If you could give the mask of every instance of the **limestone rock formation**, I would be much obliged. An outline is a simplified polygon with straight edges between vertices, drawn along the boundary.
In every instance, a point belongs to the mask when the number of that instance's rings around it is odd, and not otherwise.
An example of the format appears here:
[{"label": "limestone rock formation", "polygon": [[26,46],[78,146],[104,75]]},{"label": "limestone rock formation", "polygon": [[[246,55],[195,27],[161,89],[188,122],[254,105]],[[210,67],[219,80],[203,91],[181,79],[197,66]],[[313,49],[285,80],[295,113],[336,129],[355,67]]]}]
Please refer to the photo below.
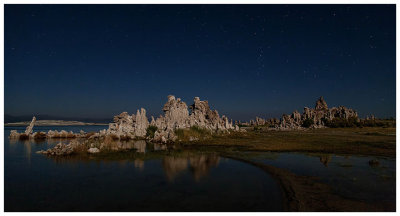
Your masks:
[{"label": "limestone rock formation", "polygon": [[146,116],[146,110],[143,108],[141,108],[141,111],[137,110],[136,118],[134,123],[135,123],[134,127],[135,131],[135,136],[140,137],[145,137],[147,128],[148,128],[149,124],[148,120]]},{"label": "limestone rock formation", "polygon": [[223,131],[239,129],[233,126],[232,119],[231,121],[225,116],[220,117],[218,111],[210,109],[208,101],[201,101],[199,97],[194,97],[194,103],[189,107],[191,111],[189,115],[188,107],[185,102],[184,102],[179,98],[176,99],[174,95],[169,95],[166,103],[163,108],[164,116],[161,116],[154,121],[151,122],[151,125],[156,126],[158,130],[156,131],[154,136],[153,141],[164,142],[170,141],[174,141],[176,138],[174,131],[177,129],[182,129],[189,128],[195,126],[213,131],[214,132],[219,131]]},{"label": "limestone rock formation", "polygon": [[73,153],[74,147],[73,143],[67,144],[62,143],[58,143],[54,148],[46,150],[47,151],[38,151],[37,153],[41,154],[54,155],[58,156],[65,155],[69,155]]},{"label": "limestone rock formation", "polygon": [[114,116],[114,123],[109,124],[109,127],[107,131],[101,133],[104,134],[113,134],[118,136],[119,138],[124,137],[130,138],[132,139],[138,137],[143,137],[146,135],[146,131],[149,124],[148,120],[146,116],[146,110],[143,108],[139,109],[141,110],[137,110],[136,117],[134,114],[130,115],[126,112],[124,112],[116,116]]},{"label": "limestone rock formation", "polygon": [[250,120],[250,122],[248,122],[240,123],[240,120],[239,123],[240,124],[247,126],[274,126],[280,123],[279,119],[273,118],[268,119],[264,119],[259,117],[256,117],[256,120]]},{"label": "limestone rock formation", "polygon": [[328,110],[328,106],[326,102],[324,100],[322,96],[316,101],[315,110],[319,110],[317,111],[321,110],[325,111]]},{"label": "limestone rock formation", "polygon": [[30,124],[26,129],[25,131],[25,135],[29,135],[32,134],[33,128],[36,121],[36,119],[35,115],[32,119],[32,120]]},{"label": "limestone rock formation", "polygon": [[97,148],[95,147],[93,148],[89,148],[87,152],[93,154],[98,153],[101,151]]},{"label": "limestone rock formation", "polygon": [[18,139],[20,135],[17,131],[18,130],[11,130],[10,133],[9,138],[12,139]]},{"label": "limestone rock formation", "polygon": [[325,127],[325,121],[330,121],[336,118],[345,119],[354,118],[358,119],[358,115],[356,111],[343,106],[329,108],[322,96],[317,101],[314,109],[306,107],[305,106],[303,114],[300,114],[297,110],[290,115],[284,114],[281,119],[280,123],[275,126],[275,128],[280,129],[299,129],[303,128],[305,122],[310,123],[309,127],[314,128],[318,128]]},{"label": "limestone rock formation", "polygon": [[[235,130],[239,131],[239,127],[234,127],[232,120],[225,116],[220,117],[218,111],[210,109],[208,101],[201,101],[199,97],[194,97],[194,102],[190,107],[190,114],[186,103],[172,95],[168,95],[168,99],[163,108],[164,115],[162,115],[158,118],[151,117],[151,122],[149,122],[144,108],[137,110],[136,114],[129,115],[127,111],[113,117],[113,123],[110,123],[108,129],[97,132],[86,133],[83,131],[76,133],[64,131],[50,130],[46,133],[40,132],[40,138],[74,138],[97,139],[106,139],[108,136],[108,140],[119,139],[119,140],[140,139],[147,138],[153,141],[166,143],[167,142],[176,140],[175,130],[189,128],[195,126],[215,132],[231,130]],[[25,134],[21,134],[16,131],[11,131],[10,138],[19,138],[23,137],[27,139],[34,138],[37,133],[32,134],[33,127],[37,118],[33,117],[31,124],[26,129]],[[148,128],[152,132],[150,136],[146,137]],[[155,126],[150,129],[149,126]],[[60,145],[57,147],[64,147]]]}]

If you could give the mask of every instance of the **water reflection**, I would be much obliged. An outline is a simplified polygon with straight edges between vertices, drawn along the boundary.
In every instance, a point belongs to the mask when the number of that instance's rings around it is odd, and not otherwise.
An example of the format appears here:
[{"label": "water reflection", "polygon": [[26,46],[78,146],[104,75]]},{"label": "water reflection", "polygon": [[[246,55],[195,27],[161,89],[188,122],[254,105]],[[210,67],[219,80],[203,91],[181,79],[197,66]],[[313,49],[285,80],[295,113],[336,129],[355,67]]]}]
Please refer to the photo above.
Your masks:
[{"label": "water reflection", "polygon": [[32,150],[31,145],[32,144],[27,141],[24,141],[24,147],[26,156],[29,162],[30,162]]},{"label": "water reflection", "polygon": [[167,150],[167,145],[166,144],[154,143],[153,147],[154,145],[154,151],[160,151]]},{"label": "water reflection", "polygon": [[184,173],[188,168],[191,172],[195,180],[198,181],[203,177],[208,175],[211,168],[218,166],[220,159],[219,155],[213,154],[208,155],[197,155],[186,157],[164,157],[162,162],[165,173],[168,180],[172,181],[182,173]]},{"label": "water reflection", "polygon": [[[83,162],[88,163],[92,160],[101,161],[101,163],[111,163],[116,162],[121,166],[125,166],[129,161],[133,162],[134,167],[141,171],[145,169],[145,160],[160,159],[167,180],[171,182],[183,173],[188,172],[192,175],[194,180],[198,181],[202,178],[208,175],[211,169],[218,166],[220,158],[217,154],[204,154],[193,152],[178,152],[173,151],[173,147],[158,143],[148,143],[144,140],[105,140],[104,142],[92,145],[100,145],[103,150],[121,151],[116,158],[108,157],[107,155],[99,157],[95,155],[74,155],[59,157],[49,157],[49,159],[53,160],[57,163],[68,163],[77,164]],[[23,143],[27,159],[30,160],[32,152],[32,145],[35,144],[42,149],[52,148],[55,145],[61,142],[67,144],[71,141],[71,139],[53,138],[55,139],[39,140],[29,139],[24,141],[16,140],[10,140],[10,143],[22,142]],[[84,142],[86,140],[74,139],[80,142]],[[174,157],[170,155],[174,153]]]},{"label": "water reflection", "polygon": [[320,158],[320,162],[326,167],[328,167],[329,162],[332,160],[332,155],[328,154],[326,155],[321,155]]},{"label": "water reflection", "polygon": [[135,159],[134,162],[135,169],[136,168],[140,169],[138,170],[143,170],[144,168],[144,160],[139,159]]},{"label": "water reflection", "polygon": [[166,176],[168,180],[173,181],[178,175],[186,170],[188,165],[188,158],[174,157],[170,157],[164,157],[162,161],[163,168],[165,172]]},{"label": "water reflection", "polygon": [[[93,145],[98,145],[101,149],[114,151],[129,150],[135,149],[139,153],[146,153],[149,149],[147,144],[145,140],[110,140],[98,141],[98,140],[93,142]],[[34,139],[21,140],[17,139],[9,139],[9,143],[13,145],[20,141],[24,144],[28,157],[32,153],[30,144],[36,144],[40,146],[45,150],[54,146],[59,143],[68,144],[73,140],[84,143],[86,139],[78,139],[56,138],[50,138],[48,139],[42,139],[38,140]],[[154,143],[156,144],[150,145],[154,148],[149,150],[159,151],[163,151],[168,150],[167,144]]]},{"label": "water reflection", "polygon": [[142,140],[137,140],[139,141],[134,142],[134,147],[137,151],[137,152],[141,153],[145,153],[146,151],[146,141]]}]

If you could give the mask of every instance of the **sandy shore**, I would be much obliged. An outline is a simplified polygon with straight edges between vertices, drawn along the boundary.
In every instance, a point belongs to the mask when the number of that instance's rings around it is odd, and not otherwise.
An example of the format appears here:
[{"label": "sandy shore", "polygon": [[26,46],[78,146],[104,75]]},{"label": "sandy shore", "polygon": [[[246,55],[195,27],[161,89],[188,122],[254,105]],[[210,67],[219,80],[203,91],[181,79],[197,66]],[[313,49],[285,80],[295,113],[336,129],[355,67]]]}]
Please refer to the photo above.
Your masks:
[{"label": "sandy shore", "polygon": [[[35,126],[73,126],[78,125],[76,126],[83,125],[107,125],[109,124],[103,123],[91,123],[75,121],[71,121],[55,120],[37,120],[35,124]],[[27,121],[25,122],[6,123],[3,125],[8,126],[27,126],[31,123]]]}]

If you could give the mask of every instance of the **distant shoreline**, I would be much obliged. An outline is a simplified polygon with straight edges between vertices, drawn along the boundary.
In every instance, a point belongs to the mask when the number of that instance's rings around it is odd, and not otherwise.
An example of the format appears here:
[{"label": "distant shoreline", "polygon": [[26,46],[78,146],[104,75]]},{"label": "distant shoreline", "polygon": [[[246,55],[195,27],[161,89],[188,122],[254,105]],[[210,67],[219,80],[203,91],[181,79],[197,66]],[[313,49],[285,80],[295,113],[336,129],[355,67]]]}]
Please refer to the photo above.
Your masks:
[{"label": "distant shoreline", "polygon": [[[55,120],[38,120],[37,122],[36,120],[35,126],[76,126],[95,125],[109,125],[106,123],[91,123],[75,121],[71,121]],[[30,122],[27,121],[23,122],[19,122],[9,123],[5,123],[4,126],[27,126],[31,123]]]}]

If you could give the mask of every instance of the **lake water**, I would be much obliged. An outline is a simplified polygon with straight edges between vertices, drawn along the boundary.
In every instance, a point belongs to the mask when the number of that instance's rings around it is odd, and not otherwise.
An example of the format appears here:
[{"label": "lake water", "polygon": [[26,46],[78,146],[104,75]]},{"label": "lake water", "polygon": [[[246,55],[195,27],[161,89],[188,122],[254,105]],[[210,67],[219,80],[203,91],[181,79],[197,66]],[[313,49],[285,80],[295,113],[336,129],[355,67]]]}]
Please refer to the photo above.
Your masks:
[{"label": "lake water", "polygon": [[[34,152],[55,146],[59,141],[45,141],[37,143],[28,141],[10,141],[8,137],[11,130],[16,129],[23,132],[24,127],[5,127],[5,211],[283,211],[283,199],[279,185],[267,172],[246,163],[221,157],[217,154],[194,152],[187,153],[181,150],[169,150],[165,145],[153,144],[144,142],[126,143],[121,147],[137,149],[121,153],[117,153],[105,158],[93,157],[48,157]],[[287,170],[299,176],[315,176],[317,180],[330,185],[334,192],[344,198],[363,201],[370,203],[379,202],[396,203],[396,158],[345,155],[298,153],[246,152],[251,160]],[[65,126],[63,127],[35,127],[35,131],[62,130],[78,132],[82,129],[86,132],[103,130],[107,126]],[[374,159],[379,160],[379,166],[370,166],[368,162]]]},{"label": "lake water", "polygon": [[[174,154],[166,151],[162,146],[154,145],[140,146],[137,153],[112,159],[103,160],[87,158],[52,158],[34,152],[52,147],[58,142],[45,142],[38,143],[26,141],[10,141],[8,137],[11,130],[16,129],[21,132],[25,127],[5,127],[5,211],[283,211],[283,202],[281,192],[278,184],[269,174],[256,167],[237,161],[220,157],[214,154]],[[101,130],[106,126],[80,126],[46,127],[35,127],[35,131],[62,130],[78,132],[82,129],[87,132]]]},{"label": "lake water", "polygon": [[[301,176],[316,176],[320,181],[329,185],[333,189],[336,194],[349,199],[359,200],[371,203],[378,202],[385,202],[396,203],[396,162],[395,158],[391,158],[367,156],[339,155],[329,154],[284,153],[266,152],[253,157],[253,160],[276,167],[285,169]],[[378,160],[380,164],[377,166],[369,166],[369,160]]]}]

